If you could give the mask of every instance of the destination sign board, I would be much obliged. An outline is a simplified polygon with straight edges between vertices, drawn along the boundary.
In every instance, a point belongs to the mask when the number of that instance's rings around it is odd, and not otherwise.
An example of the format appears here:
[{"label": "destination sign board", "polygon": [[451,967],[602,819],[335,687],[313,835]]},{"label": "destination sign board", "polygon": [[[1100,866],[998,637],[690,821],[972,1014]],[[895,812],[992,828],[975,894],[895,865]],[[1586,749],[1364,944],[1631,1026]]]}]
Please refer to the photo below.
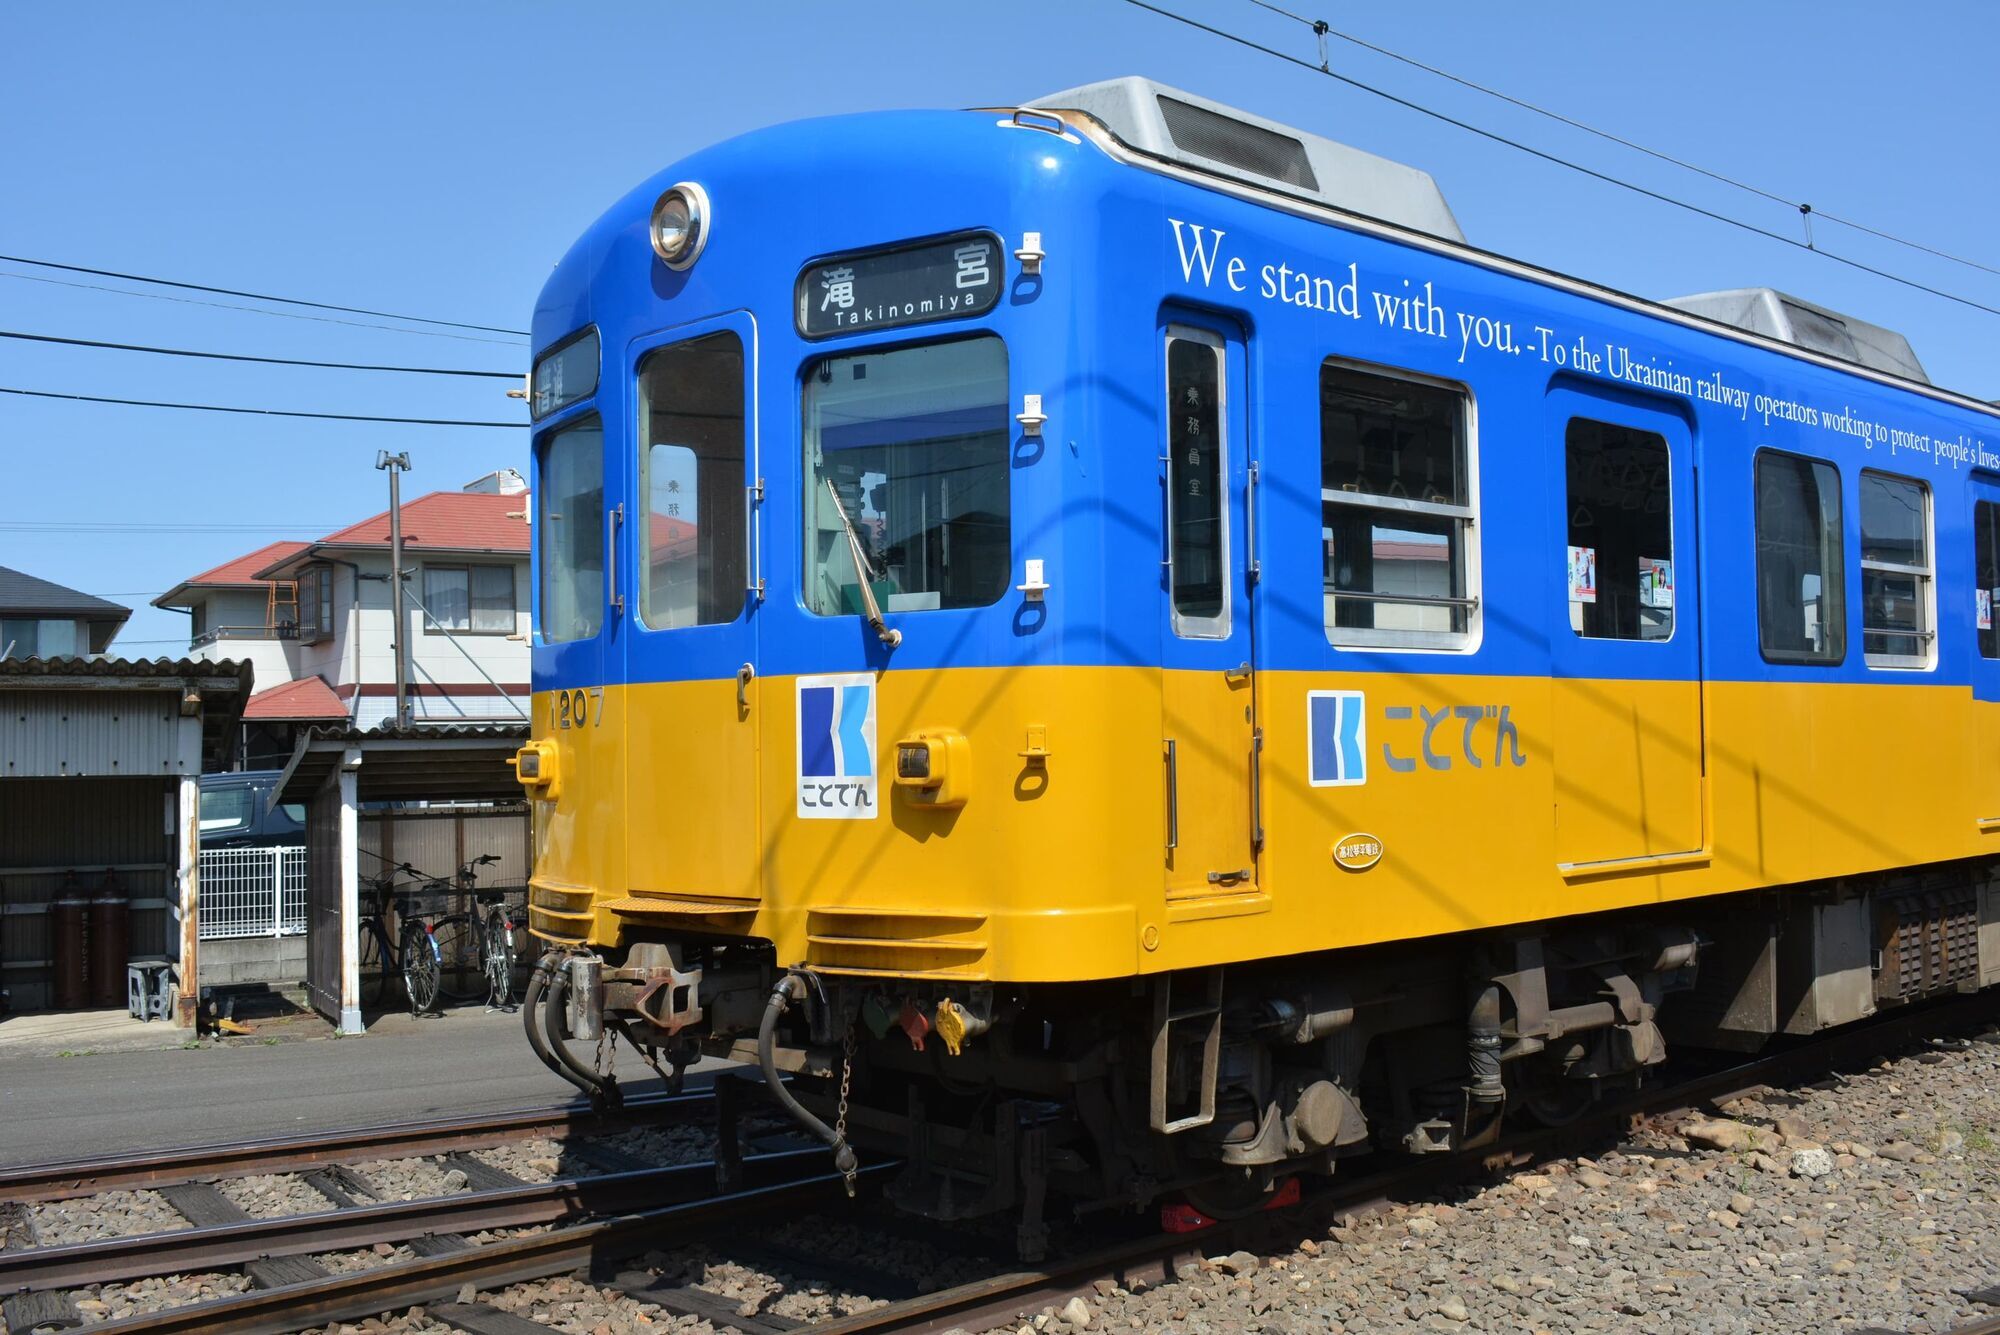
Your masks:
[{"label": "destination sign board", "polygon": [[982,232],[832,259],[808,266],[799,277],[796,295],[796,322],[801,335],[814,338],[977,315],[991,309],[999,300],[1005,276],[1004,256],[998,237]]}]

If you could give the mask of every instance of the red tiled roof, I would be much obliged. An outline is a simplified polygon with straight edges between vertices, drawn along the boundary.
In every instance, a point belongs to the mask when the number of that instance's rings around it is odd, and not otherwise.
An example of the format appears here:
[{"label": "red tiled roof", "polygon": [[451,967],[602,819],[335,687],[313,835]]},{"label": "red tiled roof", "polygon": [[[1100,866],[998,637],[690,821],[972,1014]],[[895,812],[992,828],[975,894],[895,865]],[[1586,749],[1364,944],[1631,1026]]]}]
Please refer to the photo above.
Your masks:
[{"label": "red tiled roof", "polygon": [[346,719],[349,711],[321,677],[311,676],[255,693],[246,704],[243,715],[246,720],[279,720]]},{"label": "red tiled roof", "polygon": [[307,545],[303,542],[286,540],[273,543],[182,581],[185,586],[212,586],[257,587],[266,582],[255,579],[255,572],[297,553]]},{"label": "red tiled roof", "polygon": [[[415,549],[476,550],[527,554],[530,546],[530,526],[521,519],[507,516],[525,511],[530,501],[526,493],[506,494],[439,491],[427,494],[402,504],[402,525],[404,546]],[[321,538],[314,546],[387,546],[390,536],[387,510]]]}]

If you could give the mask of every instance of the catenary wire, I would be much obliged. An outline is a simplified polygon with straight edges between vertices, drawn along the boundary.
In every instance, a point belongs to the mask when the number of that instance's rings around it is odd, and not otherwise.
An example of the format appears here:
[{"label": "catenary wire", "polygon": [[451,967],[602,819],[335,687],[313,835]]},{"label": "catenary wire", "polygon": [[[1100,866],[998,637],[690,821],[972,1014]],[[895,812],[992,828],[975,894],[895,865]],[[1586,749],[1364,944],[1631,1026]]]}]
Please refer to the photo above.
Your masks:
[{"label": "catenary wire", "polygon": [[364,371],[518,380],[523,379],[519,372],[490,371],[452,368],[433,368],[378,364],[364,364],[274,357],[140,345],[0,330],[0,338],[73,346],[174,356],[276,365]]},{"label": "catenary wire", "polygon": [[307,531],[321,533],[333,531],[339,525],[302,523],[234,524],[179,524],[159,522],[80,521],[74,522],[40,521],[0,521],[0,531],[8,532],[181,533],[243,533]]},{"label": "catenary wire", "polygon": [[456,321],[406,315],[397,313],[260,293],[10,255],[0,255],[2,261],[92,276],[274,303],[415,323],[526,337],[528,331]]},{"label": "catenary wire", "polygon": [[1999,317],[1999,307],[1914,280],[1638,184],[1567,159],[1452,116],[1232,32],[1141,0],[1125,0],[1125,3],[1331,79],[1436,120],[1536,158],[1654,200],[1824,258],[1885,280]]},{"label": "catenary wire", "polygon": [[1251,4],[1304,25],[1320,36],[1331,36],[1403,64],[1615,144],[1805,214],[1989,274],[2000,275],[2000,268],[1846,218],[1637,142],[1380,45],[1265,0],[1247,0]]},{"label": "catenary wire", "polygon": [[528,423],[458,419],[431,419],[381,415],[347,414],[142,400],[34,390],[0,386],[0,394],[107,404],[239,414],[357,422],[390,423],[433,426],[518,429],[527,427]]},{"label": "catenary wire", "polygon": [[272,317],[379,330],[408,335],[516,347],[511,340],[445,332],[437,330],[410,329],[394,325],[285,311],[157,293],[141,292],[95,284],[0,270],[0,278],[54,285],[124,296],[243,312]]}]

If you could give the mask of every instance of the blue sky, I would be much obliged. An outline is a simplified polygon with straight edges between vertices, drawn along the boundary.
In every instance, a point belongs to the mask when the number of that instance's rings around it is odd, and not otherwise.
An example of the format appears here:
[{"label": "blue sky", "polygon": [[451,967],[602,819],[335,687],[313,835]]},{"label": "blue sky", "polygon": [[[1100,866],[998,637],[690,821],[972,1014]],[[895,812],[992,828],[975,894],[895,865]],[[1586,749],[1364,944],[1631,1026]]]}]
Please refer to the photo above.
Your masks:
[{"label": "blue sky", "polygon": [[[1907,332],[1937,383],[2000,397],[2000,320],[1588,180],[1114,0],[1015,0],[1005,5],[343,3],[10,5],[0,47],[0,253],[522,329],[544,274],[588,221],[636,182],[696,147],[775,120],[886,107],[1008,104],[1096,78],[1138,72],[1431,170],[1474,243],[1651,297],[1766,283]],[[1993,149],[2000,132],[1990,75],[2000,10],[1986,4],[1714,3],[1638,6],[1287,0],[1287,9],[1795,200],[1998,267]],[[411,452],[410,495],[523,463],[527,433],[223,416],[0,396],[0,562],[139,607],[119,645],[132,655],[180,651],[187,622],[144,605],[181,578],[279,537],[310,537],[383,507],[377,448]],[[0,329],[283,356],[520,371],[526,347],[254,314],[184,300],[121,295],[15,277],[102,282],[0,262]],[[501,383],[224,364],[0,341],[0,386],[122,397],[427,417],[522,418]],[[1504,134],[1791,236],[1798,215],[1329,39],[1335,69]],[[1821,223],[1825,247],[1998,307],[2000,279]],[[1159,4],[1316,61],[1312,33],[1245,0],[1159,0]]]}]

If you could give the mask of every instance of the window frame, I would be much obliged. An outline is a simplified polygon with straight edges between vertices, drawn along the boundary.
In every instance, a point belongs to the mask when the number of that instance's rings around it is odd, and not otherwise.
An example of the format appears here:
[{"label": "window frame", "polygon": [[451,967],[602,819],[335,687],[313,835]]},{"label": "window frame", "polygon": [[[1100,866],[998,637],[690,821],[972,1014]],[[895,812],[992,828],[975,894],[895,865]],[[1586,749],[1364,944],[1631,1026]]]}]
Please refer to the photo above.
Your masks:
[{"label": "window frame", "polygon": [[[1227,640],[1232,633],[1237,570],[1232,547],[1233,490],[1231,472],[1232,451],[1229,430],[1228,341],[1213,329],[1182,323],[1168,323],[1161,342],[1162,356],[1163,427],[1166,433],[1166,523],[1167,599],[1172,631],[1178,639]],[[1171,344],[1177,340],[1207,346],[1215,357],[1217,393],[1214,408],[1216,423],[1217,473],[1220,489],[1218,508],[1218,559],[1221,570],[1221,609],[1215,616],[1201,617],[1182,614],[1177,601],[1175,554],[1177,519],[1176,463],[1171,440],[1175,411],[1172,399]]]},{"label": "window frame", "polygon": [[[1983,630],[1977,626],[1977,594],[1982,585],[1980,575],[1983,568],[2000,574],[2000,500],[1975,490],[1972,495],[1973,502],[1971,531],[1974,548],[1972,574],[1975,595],[1973,613],[1975,648],[1978,657],[1989,662],[2000,662],[2000,622],[1993,619],[1989,605],[1989,626]],[[1981,511],[1991,513],[1992,551],[1982,552]],[[1987,590],[1990,596],[1993,586],[1987,585]]]},{"label": "window frame", "polygon": [[[633,454],[634,573],[632,577],[636,626],[646,633],[676,632],[741,624],[764,595],[760,567],[759,531],[762,480],[757,473],[757,409],[753,393],[757,350],[754,329],[748,335],[734,324],[726,323],[673,331],[673,337],[635,349],[632,362]],[[721,620],[703,620],[700,615],[700,552],[696,552],[696,619],[680,625],[659,625],[652,620],[651,593],[652,451],[672,443],[649,441],[652,411],[647,392],[647,366],[655,359],[713,338],[733,338],[738,358],[737,398],[741,409],[737,490],[742,494],[743,579],[734,613]],[[697,484],[695,529],[700,543],[700,492]]]},{"label": "window frame", "polygon": [[[424,563],[422,570],[426,615],[422,617],[423,633],[431,635],[490,637],[503,637],[519,633],[520,602],[518,580],[512,564],[473,561],[452,563]],[[499,570],[507,573],[509,594],[509,624],[506,629],[479,630],[474,623],[475,601],[473,582],[475,570]],[[442,628],[428,582],[434,572],[461,572],[466,576],[467,620],[465,629]]]},{"label": "window frame", "polygon": [[[1905,671],[1930,671],[1937,665],[1939,628],[1936,611],[1936,582],[1935,493],[1929,484],[1918,478],[1877,469],[1862,469],[1859,476],[1863,485],[1872,477],[1917,488],[1922,497],[1921,533],[1927,565],[1915,566],[1872,560],[1867,555],[1866,506],[1857,506],[1858,545],[1857,554],[1863,585],[1860,612],[1864,664],[1873,669]],[[1870,571],[1911,577],[1919,581],[1920,628],[1914,631],[1870,627],[1865,579]],[[1867,648],[1869,634],[1900,641],[1916,640],[1922,649],[1917,654],[1870,653]]]},{"label": "window frame", "polygon": [[[302,568],[298,577],[298,642],[303,645],[319,644],[333,638],[332,617],[332,565],[326,562],[314,562]],[[314,613],[309,621],[306,615],[308,605]],[[309,585],[311,592],[310,601],[307,594]]]},{"label": "window frame", "polygon": [[1666,494],[1666,530],[1668,538],[1667,556],[1674,580],[1675,602],[1668,635],[1656,639],[1587,633],[1571,624],[1573,638],[1591,642],[1669,645],[1678,637],[1682,620],[1678,594],[1681,572],[1681,559],[1674,553],[1678,541],[1673,440],[1663,431],[1572,411],[1563,422],[1563,455],[1564,481],[1562,514],[1564,527],[1566,558],[1571,497],[1568,478],[1571,431],[1579,421],[1649,437],[1659,441],[1665,460]]},{"label": "window frame", "polygon": [[530,455],[533,470],[530,603],[533,644],[550,647],[584,644],[601,638],[611,620],[614,590],[610,583],[615,561],[606,512],[601,506],[598,518],[602,556],[596,616],[584,633],[551,639],[545,602],[548,589],[548,526],[544,521],[544,509],[552,490],[547,484],[547,456],[552,446],[569,432],[595,429],[599,438],[599,492],[607,493],[610,483],[608,456],[611,446],[602,417],[594,408],[556,414],[553,419],[536,424]]},{"label": "window frame", "polygon": [[[595,396],[602,384],[604,359],[601,334],[593,323],[574,331],[547,348],[533,360],[527,381],[527,398],[531,416],[531,423],[537,427]],[[592,340],[596,346],[596,354],[592,361],[593,375],[588,389],[561,399],[545,408],[541,407],[537,379],[543,367],[557,364],[555,360],[585,340]]]},{"label": "window frame", "polygon": [[818,502],[805,499],[815,491],[812,434],[808,421],[810,382],[822,365],[863,356],[887,356],[916,350],[989,340],[997,346],[1004,364],[1001,410],[1007,415],[1009,448],[1002,456],[1007,508],[1006,564],[992,597],[984,602],[951,607],[893,607],[883,604],[884,616],[953,614],[976,614],[1005,604],[1013,587],[1018,537],[1015,477],[1018,467],[1013,451],[1014,351],[1006,337],[997,329],[983,324],[971,327],[937,331],[922,337],[819,347],[799,363],[796,381],[798,486],[800,546],[794,572],[798,582],[793,594],[798,608],[816,621],[832,621],[857,614],[844,611],[820,611],[809,589],[813,578],[813,508]]},{"label": "window frame", "polygon": [[[1449,605],[1465,607],[1465,628],[1461,631],[1390,630],[1341,627],[1325,623],[1325,596],[1360,598],[1358,594],[1326,589],[1324,524],[1315,522],[1319,547],[1315,563],[1321,572],[1322,631],[1331,647],[1345,651],[1391,651],[1470,654],[1482,643],[1484,622],[1478,398],[1468,383],[1396,366],[1332,354],[1319,360],[1313,369],[1320,376],[1330,367],[1443,390],[1458,395],[1462,411],[1460,437],[1467,505],[1457,506],[1320,487],[1321,506],[1330,502],[1360,510],[1395,510],[1458,522],[1461,528],[1463,594],[1441,600],[1408,596],[1367,597],[1363,600],[1413,606]],[[1319,432],[1318,451],[1323,471],[1326,443],[1323,425]],[[1315,408],[1325,410],[1315,381]]]},{"label": "window frame", "polygon": [[[1751,533],[1753,552],[1752,583],[1752,610],[1755,617],[1759,652],[1763,662],[1778,666],[1839,667],[1846,663],[1848,643],[1847,575],[1845,561],[1847,544],[1845,510],[1845,479],[1835,461],[1797,451],[1764,446],[1753,451],[1751,487]],[[1841,563],[1837,585],[1840,593],[1838,654],[1830,655],[1774,650],[1766,643],[1762,595],[1763,571],[1763,541],[1759,526],[1760,512],[1760,471],[1766,456],[1782,457],[1829,469],[1835,482],[1837,537],[1827,548]],[[1829,583],[1822,571],[1822,599]]]}]

